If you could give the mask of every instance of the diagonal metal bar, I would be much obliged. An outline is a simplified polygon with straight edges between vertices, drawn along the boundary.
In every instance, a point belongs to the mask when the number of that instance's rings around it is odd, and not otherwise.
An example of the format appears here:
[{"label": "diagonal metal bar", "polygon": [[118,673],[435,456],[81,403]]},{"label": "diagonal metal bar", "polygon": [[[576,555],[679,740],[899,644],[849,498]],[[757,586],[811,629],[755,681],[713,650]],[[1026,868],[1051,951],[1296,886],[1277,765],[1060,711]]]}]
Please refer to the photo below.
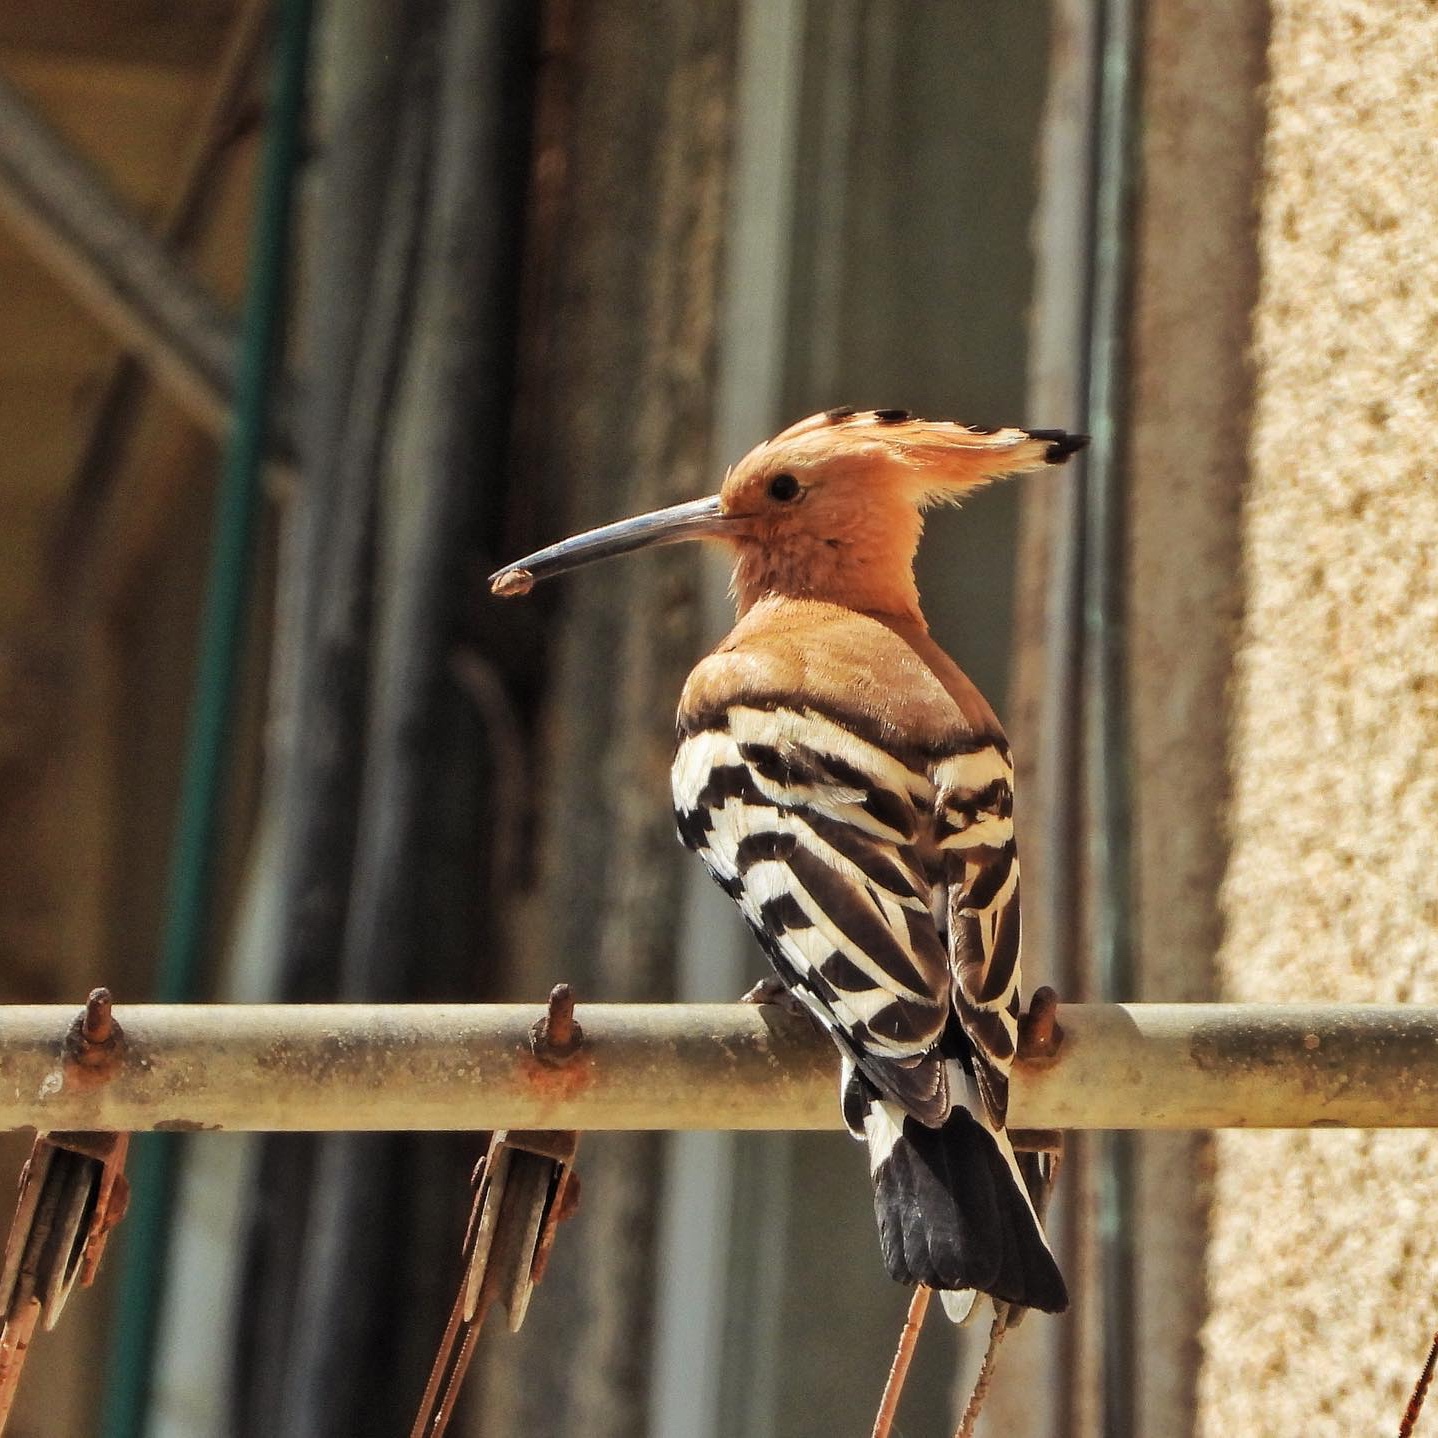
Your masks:
[{"label": "diagonal metal bar", "polygon": [[[10,81],[0,74],[0,215],[35,254],[124,346],[142,360],[194,418],[217,434],[224,432],[232,409],[238,365],[238,326],[216,297],[123,205],[88,162],[78,155]],[[287,425],[288,404],[278,406],[270,445],[282,457],[293,452]]]},{"label": "diagonal metal bar", "polygon": [[[499,1128],[815,1130],[838,1127],[837,1066],[833,1045],[802,1021],[751,1005],[579,1005],[583,1043],[561,1066],[545,1060],[530,1032],[545,1010],[539,1005],[141,1005],[114,1010],[124,1035],[101,1069],[77,1067],[64,1045],[75,1010],[56,1006],[0,1008],[0,1127],[103,1130],[475,1130]],[[1438,1127],[1438,1007],[1358,1005],[1119,1005],[1070,1005],[1058,1011],[1063,1039],[1051,1057],[1019,1061],[1012,1086],[1011,1123],[1023,1129],[1199,1129],[1229,1127]]]},{"label": "diagonal metal bar", "polygon": [[[214,71],[212,85],[163,216],[155,231],[155,239],[178,257],[189,254],[214,203],[214,196],[227,169],[227,152],[241,133],[246,106],[265,47],[271,20],[271,0],[244,0]],[[90,559],[104,508],[121,460],[143,412],[150,373],[131,352],[124,351],[103,375],[67,500],[47,550],[47,567],[53,590],[63,596],[71,592]]]}]

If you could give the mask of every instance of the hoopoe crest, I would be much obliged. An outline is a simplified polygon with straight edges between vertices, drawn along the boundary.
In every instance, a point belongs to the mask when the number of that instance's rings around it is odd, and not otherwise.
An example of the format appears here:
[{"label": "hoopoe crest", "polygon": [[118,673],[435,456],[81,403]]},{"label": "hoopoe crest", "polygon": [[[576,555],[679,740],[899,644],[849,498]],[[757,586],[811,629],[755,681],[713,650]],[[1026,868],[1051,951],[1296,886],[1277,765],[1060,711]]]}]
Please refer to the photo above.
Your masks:
[{"label": "hoopoe crest", "polygon": [[523,594],[537,580],[594,560],[680,539],[724,543],[733,556],[737,626],[691,673],[680,699],[671,791],[680,836],[740,908],[782,983],[832,1037],[842,1057],[841,1102],[846,1124],[867,1145],[883,1257],[893,1277],[945,1291],[947,1309],[958,1317],[980,1291],[1012,1304],[1059,1312],[1068,1299],[1004,1125],[1020,1008],[1019,875],[1013,828],[1013,769],[1008,745],[991,707],[927,632],[912,571],[925,511],[1004,476],[1065,462],[1087,439],[1056,430],[980,429],[914,418],[903,411],[840,409],[807,418],[754,449],[731,469],[717,495],[607,526],[542,550],[492,576],[496,594]]}]

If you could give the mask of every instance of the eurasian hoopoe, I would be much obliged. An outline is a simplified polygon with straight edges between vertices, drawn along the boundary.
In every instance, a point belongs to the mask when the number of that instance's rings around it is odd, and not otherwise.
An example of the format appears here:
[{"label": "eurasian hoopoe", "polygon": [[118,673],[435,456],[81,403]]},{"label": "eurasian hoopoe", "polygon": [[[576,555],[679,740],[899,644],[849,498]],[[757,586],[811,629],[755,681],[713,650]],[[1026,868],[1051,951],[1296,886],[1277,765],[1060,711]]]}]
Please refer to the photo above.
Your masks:
[{"label": "eurasian hoopoe", "polygon": [[1011,752],[991,707],[927,632],[912,571],[925,511],[1002,476],[1066,461],[1087,439],[1060,431],[974,428],[913,418],[903,411],[839,409],[808,418],[754,449],[730,470],[718,495],[603,527],[540,551],[492,576],[493,591],[505,596],[588,561],[682,539],[719,539],[733,551],[737,626],[690,675],[680,701],[672,788],[679,835],[741,909],[782,982],[833,1038],[842,1056],[841,1105],[849,1130],[867,1142],[883,1256],[893,1278],[955,1293],[945,1307],[961,1314],[976,1290],[1013,1304],[1059,1312],[1068,1298],[1004,1127],[1020,1005],[1019,879],[1013,828]]}]

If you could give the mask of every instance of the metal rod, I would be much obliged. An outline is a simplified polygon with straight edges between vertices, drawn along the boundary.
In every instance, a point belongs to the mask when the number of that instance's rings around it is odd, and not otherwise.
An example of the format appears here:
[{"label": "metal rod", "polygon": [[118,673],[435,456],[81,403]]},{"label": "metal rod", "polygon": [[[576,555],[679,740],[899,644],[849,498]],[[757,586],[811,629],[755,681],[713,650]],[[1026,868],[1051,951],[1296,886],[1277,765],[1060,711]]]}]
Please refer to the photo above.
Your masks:
[{"label": "metal rod", "polygon": [[[238,342],[236,325],[214,296],[117,198],[89,164],[62,139],[17,87],[0,75],[0,216],[122,345],[150,366],[155,376],[197,421],[216,434],[223,434],[229,422],[237,382]],[[271,444],[282,456],[293,452],[288,435],[272,428]]]},{"label": "metal rod", "polygon": [[[99,1062],[75,1057],[74,1009],[51,1006],[0,1007],[0,1128],[112,1130],[478,1130],[496,1128],[816,1130],[838,1127],[837,1066],[833,1045],[802,1021],[756,1005],[578,1005],[582,1042],[570,1055],[552,1052],[530,1032],[545,1010],[539,1005],[116,1005],[118,1036]],[[1230,1127],[1438,1127],[1438,1006],[1078,1005],[1061,1008],[1062,1041],[1054,1058],[1019,1061],[1012,1089],[1010,1124],[1025,1129],[1200,1129]]]},{"label": "metal rod", "polygon": [[[1137,0],[1102,0],[1099,10],[1092,193],[1091,268],[1088,299],[1087,398],[1084,416],[1094,440],[1084,473],[1082,697],[1084,753],[1083,805],[1088,854],[1087,923],[1092,965],[1092,997],[1109,1003],[1134,996],[1136,976],[1132,921],[1133,823],[1125,664],[1127,640],[1125,419],[1137,138],[1138,57],[1141,43]],[[1093,1157],[1098,1190],[1097,1237],[1102,1296],[1100,1357],[1104,1431],[1111,1438],[1129,1438],[1135,1431],[1137,1344],[1134,1226],[1136,1155],[1131,1136],[1116,1132],[1103,1139]]]},{"label": "metal rod", "polygon": [[[271,16],[271,0],[244,0],[215,68],[214,79],[180,173],[179,183],[156,230],[155,240],[177,259],[190,250],[225,171],[225,151],[236,139],[237,120],[264,47]],[[143,412],[149,374],[138,357],[126,350],[99,381],[99,395],[91,411],[84,442],[61,518],[46,553],[53,588],[62,595],[71,591],[87,568],[106,499],[110,496],[118,467]]]}]

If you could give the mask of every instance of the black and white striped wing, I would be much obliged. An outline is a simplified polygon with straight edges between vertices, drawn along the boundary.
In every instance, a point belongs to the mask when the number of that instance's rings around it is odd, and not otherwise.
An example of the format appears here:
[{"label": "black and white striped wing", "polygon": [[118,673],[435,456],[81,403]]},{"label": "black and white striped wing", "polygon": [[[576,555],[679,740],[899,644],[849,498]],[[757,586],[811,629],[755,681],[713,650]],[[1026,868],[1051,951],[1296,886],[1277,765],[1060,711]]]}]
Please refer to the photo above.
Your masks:
[{"label": "black and white striped wing", "polygon": [[942,761],[932,771],[937,788],[936,835],[948,888],[950,949],[953,963],[955,1009],[965,1032],[975,1047],[974,1068],[987,1116],[996,1128],[1006,1120],[1009,1075],[1016,1052],[1021,983],[1019,869],[1014,835],[1012,760],[1006,744],[992,739]]},{"label": "black and white striped wing", "polygon": [[950,964],[930,907],[932,890],[915,846],[934,791],[930,779],[832,719],[810,710],[733,706],[724,712],[721,722],[681,734],[672,777],[679,837],[699,854],[759,936],[779,975],[879,1089],[926,1123],[942,1123],[950,1108],[943,1062],[931,1053],[943,1031],[950,1005]]}]

